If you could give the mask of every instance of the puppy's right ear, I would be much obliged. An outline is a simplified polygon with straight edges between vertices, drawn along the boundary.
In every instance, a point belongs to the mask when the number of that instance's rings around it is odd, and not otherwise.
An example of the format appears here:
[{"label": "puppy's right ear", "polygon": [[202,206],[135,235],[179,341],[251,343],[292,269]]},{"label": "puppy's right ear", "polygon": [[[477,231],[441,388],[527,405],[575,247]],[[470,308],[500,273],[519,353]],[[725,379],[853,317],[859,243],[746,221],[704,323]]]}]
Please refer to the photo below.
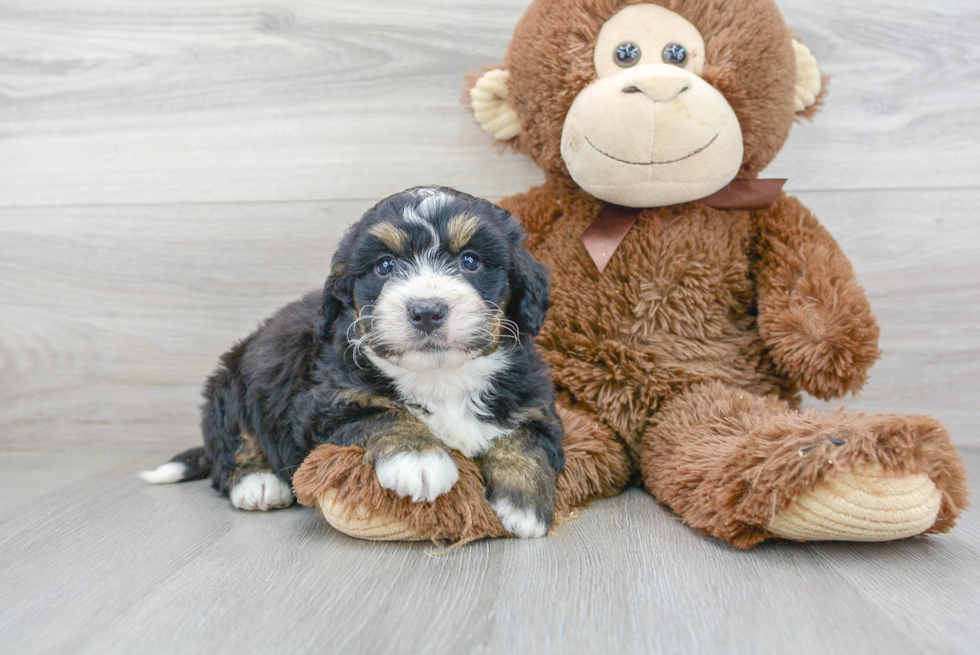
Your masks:
[{"label": "puppy's right ear", "polygon": [[332,261],[331,272],[326,281],[324,286],[318,331],[318,335],[321,341],[325,343],[331,341],[333,325],[344,309],[352,303],[353,285],[353,278],[350,272],[348,262],[348,257],[351,239],[349,234],[344,236]]}]

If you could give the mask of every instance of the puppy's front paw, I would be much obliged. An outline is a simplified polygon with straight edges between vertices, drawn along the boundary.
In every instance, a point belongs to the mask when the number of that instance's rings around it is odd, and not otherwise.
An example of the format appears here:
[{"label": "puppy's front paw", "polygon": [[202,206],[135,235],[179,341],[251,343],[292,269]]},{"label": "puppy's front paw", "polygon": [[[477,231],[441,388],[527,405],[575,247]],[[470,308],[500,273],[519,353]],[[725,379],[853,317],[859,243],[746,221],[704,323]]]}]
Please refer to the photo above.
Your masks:
[{"label": "puppy's front paw", "polygon": [[232,503],[236,508],[246,510],[259,510],[263,511],[287,507],[293,503],[293,496],[290,486],[275,474],[270,472],[258,472],[249,474],[245,477],[232,488],[229,494]]},{"label": "puppy's front paw", "polygon": [[544,536],[548,530],[548,525],[539,519],[534,509],[517,507],[509,500],[502,498],[492,503],[492,507],[500,519],[505,529],[513,535],[520,538],[536,538]]},{"label": "puppy's front paw", "polygon": [[457,482],[459,475],[457,466],[445,451],[429,451],[421,453],[403,452],[381,458],[375,466],[378,479],[382,487],[392,490],[401,497],[411,497],[413,502],[425,501],[431,502],[441,495],[447,493]]}]

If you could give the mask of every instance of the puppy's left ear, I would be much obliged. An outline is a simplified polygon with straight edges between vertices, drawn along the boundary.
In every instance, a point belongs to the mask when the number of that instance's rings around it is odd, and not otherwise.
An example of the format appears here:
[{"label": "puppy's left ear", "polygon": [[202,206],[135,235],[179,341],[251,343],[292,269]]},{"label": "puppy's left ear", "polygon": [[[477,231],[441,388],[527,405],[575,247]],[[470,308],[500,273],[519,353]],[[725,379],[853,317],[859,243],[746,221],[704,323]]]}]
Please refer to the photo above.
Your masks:
[{"label": "puppy's left ear", "polygon": [[550,286],[547,267],[533,259],[529,251],[522,245],[518,244],[515,248],[514,268],[510,278],[511,298],[508,304],[508,318],[516,322],[521,332],[534,336],[539,333],[549,307],[549,294]]},{"label": "puppy's left ear", "polygon": [[349,233],[342,240],[332,260],[331,272],[326,281],[324,287],[317,334],[322,343],[331,341],[333,325],[342,312],[344,308],[352,302],[353,286],[353,278],[350,273],[347,259],[350,249],[351,239]]},{"label": "puppy's left ear", "polygon": [[521,332],[533,337],[539,333],[549,307],[549,272],[546,266],[535,260],[523,244],[525,237],[524,229],[516,218],[504,209],[483,200],[506,236],[512,248],[513,256],[513,267],[509,278],[510,296],[506,308],[506,318],[515,322]]},{"label": "puppy's left ear", "polygon": [[332,327],[335,322],[351,299],[350,294],[350,276],[342,272],[332,273],[325,283],[319,320],[318,335],[321,341],[325,343],[331,341]]}]

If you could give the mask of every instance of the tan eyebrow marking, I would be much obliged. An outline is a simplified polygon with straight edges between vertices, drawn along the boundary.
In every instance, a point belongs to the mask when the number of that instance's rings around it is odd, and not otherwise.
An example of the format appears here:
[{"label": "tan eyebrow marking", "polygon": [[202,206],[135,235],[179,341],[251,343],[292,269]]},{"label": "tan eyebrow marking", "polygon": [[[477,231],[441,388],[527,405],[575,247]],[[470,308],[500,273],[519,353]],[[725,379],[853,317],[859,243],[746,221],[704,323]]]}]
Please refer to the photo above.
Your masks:
[{"label": "tan eyebrow marking", "polygon": [[449,239],[448,243],[450,251],[455,253],[462,249],[470,240],[473,236],[480,223],[480,219],[474,216],[470,215],[459,214],[451,218],[447,225],[447,231]]},{"label": "tan eyebrow marking", "polygon": [[373,225],[368,229],[368,233],[382,241],[388,248],[395,252],[400,252],[404,250],[409,240],[409,236],[407,232],[387,222],[383,222]]}]

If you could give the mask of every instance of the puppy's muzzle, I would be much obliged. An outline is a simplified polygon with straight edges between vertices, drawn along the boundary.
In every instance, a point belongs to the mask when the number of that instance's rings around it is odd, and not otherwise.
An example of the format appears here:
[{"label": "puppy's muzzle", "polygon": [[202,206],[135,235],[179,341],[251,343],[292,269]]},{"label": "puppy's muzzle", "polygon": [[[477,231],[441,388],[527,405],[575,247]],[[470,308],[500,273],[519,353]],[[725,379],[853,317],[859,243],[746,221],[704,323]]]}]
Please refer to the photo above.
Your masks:
[{"label": "puppy's muzzle", "polygon": [[408,312],[410,322],[415,329],[427,335],[439,328],[443,323],[447,313],[447,306],[444,302],[433,299],[425,299],[423,300],[417,300],[409,303]]}]

